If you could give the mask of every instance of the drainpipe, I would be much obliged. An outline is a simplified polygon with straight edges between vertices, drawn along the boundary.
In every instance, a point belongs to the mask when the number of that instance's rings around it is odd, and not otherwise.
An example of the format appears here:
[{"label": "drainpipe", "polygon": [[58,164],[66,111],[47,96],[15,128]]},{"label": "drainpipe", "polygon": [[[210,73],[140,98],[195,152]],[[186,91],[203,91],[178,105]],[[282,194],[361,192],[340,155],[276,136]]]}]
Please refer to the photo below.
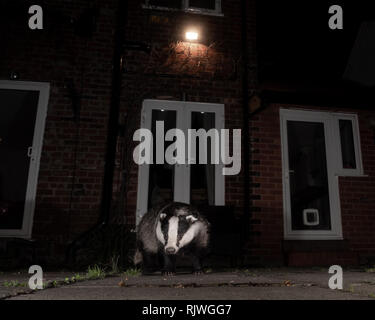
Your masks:
[{"label": "drainpipe", "polygon": [[248,108],[249,102],[249,63],[248,58],[249,54],[248,45],[247,18],[247,0],[241,0],[241,40],[242,58],[243,64],[242,69],[242,92],[243,114],[243,140],[242,142],[244,154],[244,163],[243,167],[244,177],[244,183],[243,187],[244,197],[244,206],[243,210],[244,226],[244,240],[248,239],[250,230],[250,220],[251,216],[250,207],[250,180],[250,143],[249,120],[249,112]]},{"label": "drainpipe", "polygon": [[121,88],[122,72],[121,74],[122,64],[121,60],[123,51],[123,46],[125,34],[125,30],[127,11],[127,1],[118,0],[114,41],[113,61],[112,66],[112,90],[110,104],[107,133],[107,140],[106,144],[107,148],[105,158],[105,163],[101,202],[99,219],[95,225],[85,232],[77,237],[68,247],[66,253],[66,262],[70,262],[70,258],[75,258],[75,251],[78,243],[94,231],[107,224],[109,220],[109,216],[111,208],[113,178],[115,162],[117,138],[119,127],[119,113]]},{"label": "drainpipe", "polygon": [[127,10],[127,1],[118,0],[117,15],[114,44],[112,83],[112,90],[107,132],[107,147],[105,161],[104,175],[102,192],[101,213],[99,219],[99,223],[107,224],[109,220],[109,216],[111,208],[113,185],[113,179],[115,163],[117,139],[119,128],[119,115],[121,92],[122,68],[122,63],[123,45],[124,41]]}]

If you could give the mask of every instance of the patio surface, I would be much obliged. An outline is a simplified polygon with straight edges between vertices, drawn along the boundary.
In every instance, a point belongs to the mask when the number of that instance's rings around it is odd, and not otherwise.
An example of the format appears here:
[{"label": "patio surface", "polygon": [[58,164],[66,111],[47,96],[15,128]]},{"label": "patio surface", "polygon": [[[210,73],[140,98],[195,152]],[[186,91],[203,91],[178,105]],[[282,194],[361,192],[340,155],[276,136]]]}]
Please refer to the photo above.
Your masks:
[{"label": "patio surface", "polygon": [[101,279],[80,281],[72,283],[73,272],[44,272],[44,283],[50,283],[48,288],[41,290],[31,291],[27,285],[30,275],[26,272],[0,273],[0,299],[33,300],[100,300],[104,299],[125,300],[143,299],[148,300],[182,300],[186,299],[199,300],[277,300],[282,299],[292,300],[296,299],[301,300],[326,300],[335,299],[344,300],[375,299],[375,273],[362,270],[344,270],[343,278],[344,286],[343,290],[333,290],[328,287],[328,280],[332,275],[328,273],[328,268],[305,269],[285,268],[276,268],[272,269],[251,269],[232,271],[211,272],[201,275],[181,273],[171,277],[166,277],[159,274],[148,276],[127,276],[123,274],[114,275]]}]

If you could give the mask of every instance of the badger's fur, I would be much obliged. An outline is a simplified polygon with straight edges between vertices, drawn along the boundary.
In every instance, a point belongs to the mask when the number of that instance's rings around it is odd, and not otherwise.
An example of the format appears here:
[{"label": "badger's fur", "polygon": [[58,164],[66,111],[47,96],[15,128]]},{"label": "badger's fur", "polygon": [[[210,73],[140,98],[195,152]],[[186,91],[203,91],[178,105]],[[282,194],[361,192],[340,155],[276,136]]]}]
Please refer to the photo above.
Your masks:
[{"label": "badger's fur", "polygon": [[184,254],[190,255],[192,259],[194,272],[201,272],[202,268],[201,261],[203,257],[207,254],[209,243],[209,222],[192,206],[187,204],[175,202],[171,202],[151,209],[143,216],[138,226],[137,233],[137,249],[134,258],[135,265],[142,264],[143,272],[146,273],[157,269],[157,263],[164,265],[162,269],[164,273],[171,274],[175,273],[175,260],[177,255]]}]

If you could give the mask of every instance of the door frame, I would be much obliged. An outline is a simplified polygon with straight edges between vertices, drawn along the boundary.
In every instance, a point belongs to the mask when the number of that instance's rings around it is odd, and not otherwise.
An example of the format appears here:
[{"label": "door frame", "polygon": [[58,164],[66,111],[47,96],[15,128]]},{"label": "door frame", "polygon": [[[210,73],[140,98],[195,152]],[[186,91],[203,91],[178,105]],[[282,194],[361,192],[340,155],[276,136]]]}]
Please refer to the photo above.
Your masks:
[{"label": "door frame", "polygon": [[[143,101],[141,116],[141,128],[145,128],[151,130],[152,110],[171,110],[176,111],[176,128],[181,129],[185,134],[187,138],[187,131],[191,126],[191,112],[210,112],[215,113],[215,129],[219,130],[224,129],[224,105],[222,104],[164,100],[155,100],[147,99]],[[176,164],[174,179],[174,201],[190,203],[190,190],[190,166],[188,163],[188,155],[185,151],[185,165]],[[149,164],[140,164],[138,172],[137,205],[136,214],[136,224],[138,224],[143,215],[147,212],[148,208],[149,171]],[[225,205],[225,177],[222,173],[224,165],[221,163],[215,166],[215,205]],[[184,184],[180,183],[182,181],[186,182]]]},{"label": "door frame", "polygon": [[[287,109],[280,108],[281,152],[282,150],[282,171],[283,189],[284,233],[284,238],[288,240],[339,240],[343,239],[342,230],[341,213],[339,189],[336,161],[335,133],[332,124],[332,113],[328,112]],[[326,153],[328,186],[330,202],[331,226],[331,230],[292,230],[289,173],[288,145],[287,134],[287,120],[324,123]]]},{"label": "door frame", "polygon": [[43,143],[43,139],[49,99],[50,88],[50,84],[46,82],[12,81],[6,80],[0,80],[0,89],[35,91],[39,91],[39,97],[33,137],[32,150],[30,156],[30,161],[27,184],[22,229],[0,229],[0,237],[14,237],[30,239],[32,234],[33,221],[35,208],[35,203],[37,188],[40,163],[41,154]]}]

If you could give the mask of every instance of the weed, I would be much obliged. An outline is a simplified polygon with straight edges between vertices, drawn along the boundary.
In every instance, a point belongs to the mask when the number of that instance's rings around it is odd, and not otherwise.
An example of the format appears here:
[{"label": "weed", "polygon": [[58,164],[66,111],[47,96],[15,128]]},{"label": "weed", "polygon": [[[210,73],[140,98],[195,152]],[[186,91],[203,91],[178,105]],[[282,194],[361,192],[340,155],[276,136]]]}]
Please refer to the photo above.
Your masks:
[{"label": "weed", "polygon": [[137,268],[130,268],[126,270],[123,274],[126,276],[139,276],[141,274],[141,270]]},{"label": "weed", "polygon": [[13,281],[4,281],[3,284],[5,287],[25,287],[28,285],[25,283],[23,283],[16,280],[11,280]]},{"label": "weed", "polygon": [[58,282],[55,280],[51,282],[52,287],[57,287],[58,286]]},{"label": "weed", "polygon": [[85,276],[84,275],[76,274],[70,279],[74,282],[76,282],[85,280]]},{"label": "weed", "polygon": [[71,283],[71,279],[68,277],[67,277],[64,279],[64,283],[67,284]]},{"label": "weed", "polygon": [[246,269],[242,271],[244,273],[249,276],[254,276],[255,278],[256,274],[256,272],[255,274],[252,270]]},{"label": "weed", "polygon": [[119,262],[120,255],[115,255],[111,257],[110,262],[110,267],[111,269],[110,273],[112,274],[116,274],[120,273]]},{"label": "weed", "polygon": [[87,279],[103,279],[106,275],[106,273],[104,269],[97,265],[93,265],[95,266],[89,266],[85,277]]}]

